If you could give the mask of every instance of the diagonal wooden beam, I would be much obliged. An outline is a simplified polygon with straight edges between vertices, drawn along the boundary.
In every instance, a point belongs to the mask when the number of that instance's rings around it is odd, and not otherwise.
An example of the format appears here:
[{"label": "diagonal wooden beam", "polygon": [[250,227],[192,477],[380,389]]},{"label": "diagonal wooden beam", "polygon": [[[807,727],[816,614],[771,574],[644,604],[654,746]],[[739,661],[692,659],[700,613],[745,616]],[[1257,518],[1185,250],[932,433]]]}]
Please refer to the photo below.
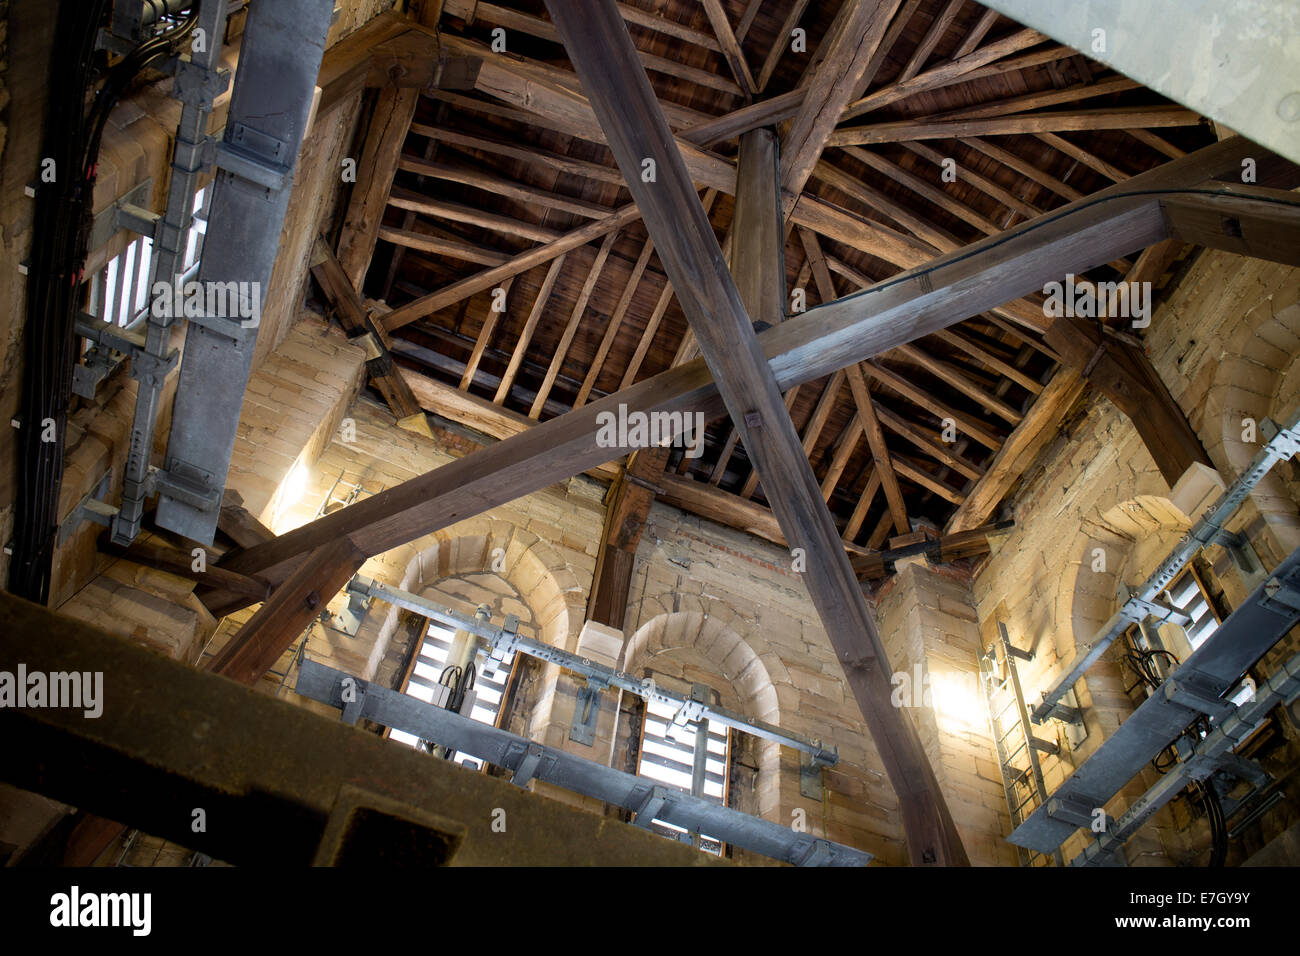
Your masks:
[{"label": "diagonal wooden beam", "polygon": [[612,347],[653,251],[653,240],[647,239],[644,243],[632,270],[623,292],[607,322],[606,330],[592,359],[588,370],[574,402],[574,407],[580,406],[587,401]]},{"label": "diagonal wooden beam", "polygon": [[791,48],[791,33],[797,26],[808,5],[809,0],[795,0],[791,5],[761,68],[757,80],[757,89],[761,93],[766,87],[777,67],[783,54]]},{"label": "diagonal wooden beam", "polygon": [[370,121],[345,219],[345,226],[338,243],[338,259],[352,287],[358,291],[362,289],[379,231],[398,163],[419,97],[418,91],[413,89],[380,90]]},{"label": "diagonal wooden beam", "polygon": [[875,471],[883,486],[896,529],[900,534],[909,532],[911,528],[901,490],[895,473],[894,460],[889,451],[867,386],[860,366],[852,365],[846,371],[850,387],[875,464]]},{"label": "diagonal wooden beam", "polygon": [[970,530],[984,523],[1046,445],[1059,434],[1059,427],[1070,408],[1083,392],[1085,384],[1076,370],[1062,367],[1031,406],[1024,418],[997,452],[984,475],[971,489],[944,529],[949,533]]},{"label": "diagonal wooden beam", "polygon": [[487,348],[500,318],[505,315],[508,308],[510,290],[514,280],[512,276],[501,285],[503,308],[497,310],[495,300],[489,304],[488,309],[460,382],[460,389],[468,390],[472,384],[483,355]]},{"label": "diagonal wooden beam", "polygon": [[1040,113],[966,120],[935,121],[910,119],[867,126],[842,128],[832,132],[827,144],[835,146],[881,144],[923,139],[949,139],[985,135],[1052,134],[1063,132],[1119,129],[1194,126],[1203,122],[1198,114],[1177,106],[1125,107]]},{"label": "diagonal wooden beam", "polygon": [[209,670],[246,684],[253,684],[270,669],[289,646],[319,615],[321,610],[360,568],[367,558],[345,537],[320,544],[285,582],[281,584],[210,662]]},{"label": "diagonal wooden beam", "polygon": [[965,0],[948,0],[948,4],[935,18],[897,79],[898,82],[905,82],[918,74],[958,14]]},{"label": "diagonal wooden beam", "polygon": [[428,435],[428,428],[421,409],[394,363],[387,344],[344,272],[343,268],[322,237],[318,237],[314,246],[309,268],[344,329],[352,337],[363,337],[368,344],[367,372],[370,379],[383,396],[399,424]]},{"label": "diagonal wooden beam", "polygon": [[[917,732],[905,714],[890,705],[889,662],[866,602],[781,399],[780,388],[764,357],[716,239],[644,71],[635,65],[635,48],[612,0],[548,0],[548,7],[620,165],[707,362],[717,374],[719,390],[744,444],[756,463],[769,500],[788,542],[807,551],[808,571],[804,579],[864,715],[899,799],[910,853],[915,864],[966,865],[968,860]],[[635,178],[644,158],[654,159],[658,175],[653,184]]]},{"label": "diagonal wooden beam", "polygon": [[831,39],[829,49],[806,87],[805,106],[782,138],[780,182],[787,195],[783,210],[788,219],[796,198],[801,194],[844,109],[860,91],[883,60],[877,57],[890,24],[903,0],[847,0],[849,7],[841,13],[842,27]]},{"label": "diagonal wooden beam", "polygon": [[719,45],[721,52],[747,101],[757,92],[756,82],[749,68],[738,40],[729,22],[720,0],[701,0],[703,6]]},{"label": "diagonal wooden beam", "polygon": [[954,60],[972,53],[999,18],[998,10],[988,9],[967,35],[954,53]]},{"label": "diagonal wooden beam", "polygon": [[904,81],[894,81],[850,103],[839,120],[843,122],[919,93],[962,82],[1017,71],[1074,55],[1076,51],[1060,46],[1003,61],[1003,58],[1040,43],[1047,38],[1035,31],[1023,30],[976,52],[944,62]]},{"label": "diagonal wooden beam", "polygon": [[403,305],[386,314],[383,319],[385,329],[391,331],[416,321],[470,296],[490,288],[535,266],[549,262],[598,238],[605,237],[640,217],[635,204],[628,204],[604,218],[581,226],[546,244],[534,247],[516,255],[502,265],[482,271]]},{"label": "diagonal wooden beam", "polygon": [[527,318],[522,328],[506,370],[501,379],[493,400],[497,404],[502,404],[508,396],[550,295],[565,259],[564,253],[552,260]]}]

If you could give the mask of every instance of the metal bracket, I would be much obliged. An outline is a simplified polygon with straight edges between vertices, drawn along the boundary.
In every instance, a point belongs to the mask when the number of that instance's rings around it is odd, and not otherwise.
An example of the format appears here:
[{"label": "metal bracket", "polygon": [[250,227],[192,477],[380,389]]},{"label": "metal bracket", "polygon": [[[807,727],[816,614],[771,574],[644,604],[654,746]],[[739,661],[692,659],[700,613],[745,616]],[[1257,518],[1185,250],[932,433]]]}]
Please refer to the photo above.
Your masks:
[{"label": "metal bracket", "polygon": [[1079,827],[1089,827],[1095,818],[1093,812],[1101,807],[1101,801],[1091,800],[1075,797],[1050,797],[1046,804],[1046,811],[1048,816],[1054,819],[1061,820]]},{"label": "metal bracket", "polygon": [[[121,221],[121,211],[128,207],[142,210],[152,194],[153,179],[149,178],[133,187],[125,194],[94,217],[87,247],[92,251],[105,246],[120,230],[131,227]],[[145,234],[152,235],[153,227],[151,226]]]},{"label": "metal bracket", "polygon": [[1253,546],[1244,533],[1221,530],[1212,538],[1212,543],[1222,546],[1227,552],[1243,580],[1252,590],[1264,579],[1266,573]]},{"label": "metal bracket", "polygon": [[209,109],[214,100],[228,89],[230,81],[230,71],[223,67],[211,69],[194,64],[187,54],[177,59],[174,75],[173,97],[186,105]]},{"label": "metal bracket", "polygon": [[1235,713],[1237,709],[1236,705],[1217,696],[1200,690],[1187,676],[1169,678],[1161,685],[1160,689],[1167,701],[1206,715],[1220,722]]},{"label": "metal bracket", "polygon": [[278,191],[284,189],[289,181],[290,168],[285,161],[289,160],[287,144],[274,137],[241,123],[237,122],[228,130],[225,141],[211,143],[210,161],[222,170],[270,190]]},{"label": "metal bracket", "polygon": [[125,362],[125,355],[119,351],[92,345],[84,353],[81,362],[73,367],[72,393],[92,401],[96,396],[99,385]]},{"label": "metal bracket", "polygon": [[642,828],[649,829],[654,818],[663,808],[667,801],[668,792],[663,786],[653,786],[636,811],[633,824]]},{"label": "metal bracket", "polygon": [[823,776],[822,772],[825,764],[807,755],[801,755],[799,782],[799,789],[802,796],[817,800],[822,800],[824,796]]},{"label": "metal bracket", "polygon": [[351,638],[355,638],[362,624],[369,609],[370,603],[369,599],[354,592],[348,592],[348,602],[338,614],[332,616],[329,626]]},{"label": "metal bracket", "polygon": [[[517,787],[524,788],[542,771],[546,770],[555,763],[554,755],[546,753],[544,748],[536,744],[529,744],[522,752],[522,756],[514,770],[511,783]],[[506,758],[521,753],[517,747],[512,747]]]},{"label": "metal bracket", "polygon": [[153,470],[150,476],[153,489],[203,512],[218,511],[225,489],[213,486],[213,476],[183,461],[173,460],[165,470]]},{"label": "metal bracket", "polygon": [[353,700],[344,702],[342,712],[342,719],[344,723],[355,726],[361,715],[365,700],[367,685],[358,679],[355,683],[355,696]]},{"label": "metal bracket", "polygon": [[593,746],[596,726],[599,716],[601,692],[608,687],[608,683],[589,676],[585,685],[579,689],[575,701],[575,708],[569,738],[572,741],[588,746]]},{"label": "metal bracket", "polygon": [[800,867],[820,867],[826,865],[832,855],[831,846],[828,841],[819,838],[813,840],[808,848],[794,864]]},{"label": "metal bracket", "polygon": [[108,494],[112,475],[111,470],[103,475],[93,490],[84,496],[77,505],[59,525],[58,534],[58,546],[62,547],[85,521],[91,521],[106,527],[111,526],[113,519],[118,514],[118,509],[102,500]]},{"label": "metal bracket", "polygon": [[1274,577],[1264,583],[1264,596],[1260,602],[1260,606],[1288,618],[1300,608],[1300,592],[1292,581]]}]

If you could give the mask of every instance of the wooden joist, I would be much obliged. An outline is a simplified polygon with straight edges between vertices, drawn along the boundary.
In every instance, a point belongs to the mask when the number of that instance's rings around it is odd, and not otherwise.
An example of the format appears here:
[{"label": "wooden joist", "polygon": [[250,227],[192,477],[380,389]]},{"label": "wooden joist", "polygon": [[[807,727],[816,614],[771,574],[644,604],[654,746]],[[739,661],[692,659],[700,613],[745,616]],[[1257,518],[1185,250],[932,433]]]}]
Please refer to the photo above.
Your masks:
[{"label": "wooden joist", "polygon": [[313,250],[310,270],[349,337],[363,339],[367,345],[367,372],[371,381],[381,393],[399,423],[427,433],[421,409],[393,361],[387,344],[347,277],[342,266],[322,237],[318,237]]},{"label": "wooden joist", "polygon": [[325,606],[360,568],[366,558],[347,538],[337,538],[321,544],[310,553],[300,567],[281,584],[217,654],[210,663],[209,670],[246,684],[253,684],[274,665],[279,658],[317,617]]},{"label": "wooden joist", "polygon": [[890,541],[890,547],[883,551],[872,551],[850,558],[854,568],[861,580],[879,580],[893,573],[894,562],[907,557],[924,556],[929,563],[941,564],[989,553],[991,545],[989,538],[1008,533],[1015,523],[1011,521],[1004,521],[915,543],[903,544],[895,539]]},{"label": "wooden joist", "polygon": [[701,0],[703,6],[719,45],[720,50],[747,102],[751,99],[757,89],[755,80],[746,61],[739,42],[728,20],[727,15],[720,0]]},{"label": "wooden joist", "polygon": [[787,216],[804,187],[844,109],[870,79],[883,60],[883,42],[892,19],[903,0],[848,0],[838,17],[840,29],[830,39],[824,57],[805,86],[807,91],[804,108],[796,116],[781,142],[780,182],[787,195],[783,209]]},{"label": "wooden joist", "polygon": [[1233,185],[1226,190],[1238,195],[1193,195],[1165,197],[1161,203],[1172,235],[1179,241],[1300,267],[1300,194],[1258,187]]},{"label": "wooden joist", "polygon": [[1172,487],[1193,463],[1211,464],[1193,429],[1139,345],[1082,319],[1059,317],[1045,337],[1071,366],[1085,370],[1087,378],[1129,417],[1168,484]]},{"label": "wooden joist", "polygon": [[606,513],[586,618],[620,629],[623,629],[635,555],[655,493],[653,489],[661,480],[670,452],[668,448],[650,448],[636,451],[630,457],[626,470],[619,475],[606,494]]},{"label": "wooden joist", "polygon": [[560,370],[603,268],[618,234],[610,232],[605,238],[588,272],[560,339],[554,349],[551,362],[529,412],[529,418],[538,419]]},{"label": "wooden joist", "polygon": [[1202,122],[1198,114],[1178,106],[1156,106],[1152,107],[1128,107],[1029,114],[966,120],[935,121],[910,119],[859,127],[841,128],[830,135],[829,144],[835,146],[876,144],[928,139],[952,139],[971,136],[1014,135],[1027,133],[1050,134],[1073,131],[1192,126]]}]

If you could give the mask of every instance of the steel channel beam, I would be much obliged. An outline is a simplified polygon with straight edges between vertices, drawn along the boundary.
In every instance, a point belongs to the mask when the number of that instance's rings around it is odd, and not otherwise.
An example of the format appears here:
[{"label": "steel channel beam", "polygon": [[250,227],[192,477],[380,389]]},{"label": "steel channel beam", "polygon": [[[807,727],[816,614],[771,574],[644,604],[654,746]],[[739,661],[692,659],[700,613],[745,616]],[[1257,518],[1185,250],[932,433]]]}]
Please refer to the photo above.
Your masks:
[{"label": "steel channel beam", "polygon": [[1254,700],[1242,706],[1238,712],[1214,729],[1196,745],[1189,757],[1168,770],[1161,779],[1136,801],[1119,817],[1109,823],[1105,832],[1098,835],[1097,840],[1071,861],[1070,866],[1105,865],[1107,856],[1117,850],[1143,826],[1145,822],[1193,781],[1202,781],[1209,777],[1240,742],[1254,734],[1276,706],[1288,706],[1300,696],[1300,654],[1296,654],[1258,689]]},{"label": "steel channel beam", "polygon": [[463,615],[427,599],[372,579],[357,576],[347,585],[350,592],[376,598],[479,636],[489,643],[486,654],[489,659],[500,660],[513,650],[560,666],[585,678],[594,679],[647,700],[653,700],[673,707],[689,721],[704,719],[807,753],[817,765],[833,766],[839,761],[836,749],[823,746],[820,742],[755,719],[745,717],[718,706],[705,704],[665,690],[652,682],[643,682],[626,673],[605,667],[580,656],[522,636],[498,626]]},{"label": "steel channel beam", "polygon": [[692,832],[700,832],[778,860],[798,865],[819,858],[828,866],[865,866],[872,858],[872,854],[794,831],[792,828],[745,814],[712,801],[519,736],[309,660],[302,661],[295,690],[298,694],[342,710],[345,694],[360,702],[360,716],[382,725],[398,729],[517,773],[522,766],[526,778],[539,780],[639,813],[658,790],[664,797],[662,806],[653,812],[653,817]]},{"label": "steel channel beam", "polygon": [[[250,5],[224,140],[215,150],[218,173],[214,184],[199,283],[206,290],[231,282],[241,283],[241,313],[254,304],[260,319],[292,188],[294,169],[306,127],[333,7],[322,0],[279,0]],[[168,486],[160,486],[157,524],[201,543],[212,542],[258,330],[247,315],[192,318],[188,327],[167,452]],[[169,489],[177,481],[193,486],[195,494],[180,496]]]},{"label": "steel channel beam", "polygon": [[1033,721],[1040,724],[1048,719],[1057,703],[1091,667],[1127,627],[1144,619],[1157,598],[1199,551],[1214,541],[1227,521],[1264,476],[1276,463],[1289,459],[1300,451],[1300,412],[1270,439],[1248,467],[1189,530],[1172,552],[1088,643],[1084,644],[1065,672],[1043,696],[1042,702],[1032,712]]},{"label": "steel channel beam", "polygon": [[1081,811],[1085,816],[1102,807],[1199,716],[1208,713],[1217,724],[1231,718],[1235,706],[1220,698],[1272,647],[1300,621],[1300,549],[1296,550],[1249,596],[1099,748],[1048,799],[1007,838],[1014,844],[1043,852],[1057,848],[1084,823],[1076,822]]}]

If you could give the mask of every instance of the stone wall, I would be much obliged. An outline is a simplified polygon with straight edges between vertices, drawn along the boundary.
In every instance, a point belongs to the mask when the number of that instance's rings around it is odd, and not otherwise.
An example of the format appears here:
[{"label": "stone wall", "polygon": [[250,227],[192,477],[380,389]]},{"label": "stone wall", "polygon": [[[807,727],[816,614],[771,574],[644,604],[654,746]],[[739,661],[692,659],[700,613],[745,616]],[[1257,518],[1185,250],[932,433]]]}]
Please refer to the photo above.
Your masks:
[{"label": "stone wall", "polygon": [[[1077,650],[1119,606],[1118,586],[1140,584],[1175,544],[1211,498],[1174,492],[1162,477],[1129,420],[1105,399],[1090,393],[1035,465],[1016,495],[1012,509],[1018,527],[980,568],[973,582],[982,648],[994,643],[998,621],[1007,626],[1013,645],[1036,656],[1018,666],[1026,697],[1033,701],[1058,678]],[[1239,475],[1264,441],[1262,432],[1243,442],[1243,419],[1284,418],[1295,412],[1300,381],[1294,361],[1300,341],[1300,270],[1208,251],[1199,257],[1157,310],[1146,341],[1153,364],[1184,411],[1225,484]],[[1088,736],[1073,748],[1056,721],[1039,730],[1063,746],[1061,756],[1041,755],[1048,792],[1055,788],[1131,714],[1135,704],[1125,689],[1135,676],[1122,670],[1112,650],[1076,686]],[[1293,465],[1283,462],[1241,508],[1228,528],[1245,532],[1269,569],[1297,547],[1297,499]],[[1166,809],[1126,846],[1130,864],[1162,864],[1194,862],[1205,835]],[[1213,581],[1231,608],[1250,590],[1221,547],[1205,552]],[[1116,815],[1157,779],[1149,770],[1106,807]],[[1294,634],[1265,659],[1260,673],[1267,673],[1298,647]],[[1080,832],[1064,845],[1067,860],[1078,853],[1086,839]]]}]

